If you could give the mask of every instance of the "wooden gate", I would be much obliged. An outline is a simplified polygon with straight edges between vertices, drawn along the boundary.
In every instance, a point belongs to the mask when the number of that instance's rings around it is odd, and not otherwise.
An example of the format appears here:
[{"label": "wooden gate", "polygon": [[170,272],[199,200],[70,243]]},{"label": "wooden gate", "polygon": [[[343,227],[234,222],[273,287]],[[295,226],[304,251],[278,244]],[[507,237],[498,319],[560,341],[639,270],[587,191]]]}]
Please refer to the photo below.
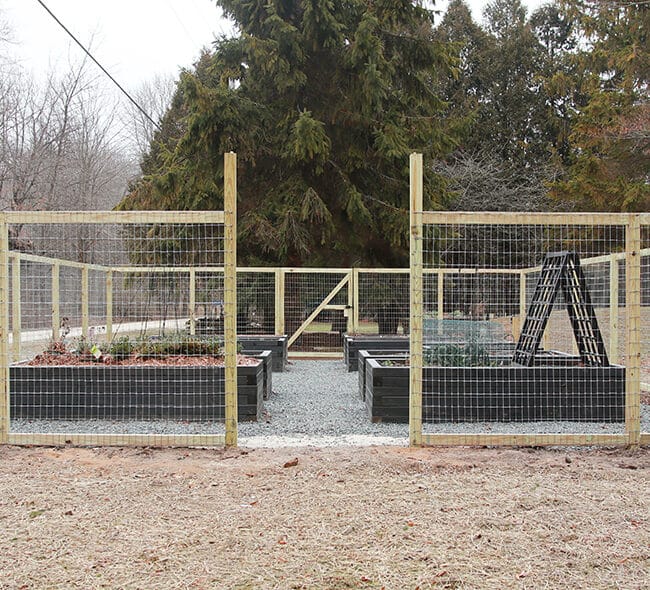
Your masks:
[{"label": "wooden gate", "polygon": [[285,330],[288,335],[288,345],[291,350],[318,353],[339,352],[342,348],[342,334],[351,328],[353,299],[353,273],[351,269],[282,269],[280,281],[282,291],[279,298],[283,303],[283,321]]}]

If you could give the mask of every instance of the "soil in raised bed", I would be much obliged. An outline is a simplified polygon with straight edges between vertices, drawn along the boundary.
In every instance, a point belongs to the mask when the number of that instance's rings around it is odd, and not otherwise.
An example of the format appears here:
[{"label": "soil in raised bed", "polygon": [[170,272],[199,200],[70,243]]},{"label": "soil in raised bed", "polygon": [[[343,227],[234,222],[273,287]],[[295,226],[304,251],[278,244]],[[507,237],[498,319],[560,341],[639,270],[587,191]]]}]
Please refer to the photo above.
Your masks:
[{"label": "soil in raised bed", "polygon": [[[123,366],[224,366],[224,356],[202,355],[193,356],[181,355],[175,355],[155,357],[148,357],[135,354],[124,358],[115,358],[108,355],[103,355],[98,359],[90,355],[82,355],[68,351],[59,353],[47,351],[32,358],[27,364],[31,366],[95,366],[100,365]],[[259,359],[237,354],[237,366],[253,366],[259,363]]]}]

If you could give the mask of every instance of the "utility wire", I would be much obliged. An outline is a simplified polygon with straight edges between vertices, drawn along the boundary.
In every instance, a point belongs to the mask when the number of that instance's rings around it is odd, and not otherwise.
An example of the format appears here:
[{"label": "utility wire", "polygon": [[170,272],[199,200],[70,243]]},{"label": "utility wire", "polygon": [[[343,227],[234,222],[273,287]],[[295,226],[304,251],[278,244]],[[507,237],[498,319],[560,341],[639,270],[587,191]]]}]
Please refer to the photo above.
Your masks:
[{"label": "utility wire", "polygon": [[141,113],[144,117],[154,125],[158,130],[162,131],[161,127],[140,105],[117,81],[98,61],[75,36],[53,13],[42,0],[36,0],[48,13],[57,23],[75,42],[85,53],[118,88]]}]

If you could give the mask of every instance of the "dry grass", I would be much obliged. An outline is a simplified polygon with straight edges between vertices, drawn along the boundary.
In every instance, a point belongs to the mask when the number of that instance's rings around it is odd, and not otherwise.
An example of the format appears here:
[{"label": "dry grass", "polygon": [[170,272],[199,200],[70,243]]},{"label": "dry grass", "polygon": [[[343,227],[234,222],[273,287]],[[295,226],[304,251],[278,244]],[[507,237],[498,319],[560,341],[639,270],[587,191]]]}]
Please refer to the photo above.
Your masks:
[{"label": "dry grass", "polygon": [[0,555],[0,587],[13,589],[52,588],[325,589],[354,588],[390,589],[463,588],[650,588],[650,451],[569,451],[470,449],[415,450],[402,448],[257,450],[56,449],[0,447],[0,518],[3,546]]}]

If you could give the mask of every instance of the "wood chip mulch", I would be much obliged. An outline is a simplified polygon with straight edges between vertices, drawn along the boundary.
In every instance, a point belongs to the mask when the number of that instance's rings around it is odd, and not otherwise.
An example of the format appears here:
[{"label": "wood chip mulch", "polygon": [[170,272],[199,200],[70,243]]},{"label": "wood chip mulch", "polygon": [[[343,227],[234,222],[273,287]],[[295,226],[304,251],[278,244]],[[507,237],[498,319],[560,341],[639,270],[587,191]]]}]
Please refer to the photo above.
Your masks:
[{"label": "wood chip mulch", "polygon": [[[184,355],[161,357],[144,357],[136,355],[123,359],[117,359],[104,354],[98,361],[90,355],[81,355],[69,352],[61,353],[53,353],[47,352],[38,355],[31,360],[27,364],[31,366],[95,366],[100,365],[123,366],[224,366],[224,358],[220,356],[188,356]],[[254,366],[260,363],[260,359],[238,355],[238,366]]]}]

